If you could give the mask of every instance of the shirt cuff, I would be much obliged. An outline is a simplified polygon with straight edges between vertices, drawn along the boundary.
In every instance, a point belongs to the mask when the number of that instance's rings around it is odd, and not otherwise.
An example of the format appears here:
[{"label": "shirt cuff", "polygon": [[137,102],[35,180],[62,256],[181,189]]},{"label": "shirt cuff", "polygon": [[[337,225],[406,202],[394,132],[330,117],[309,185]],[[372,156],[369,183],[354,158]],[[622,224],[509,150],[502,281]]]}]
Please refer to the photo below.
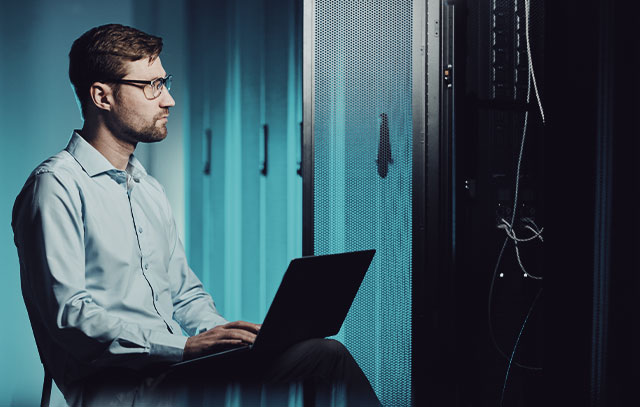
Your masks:
[{"label": "shirt cuff", "polygon": [[187,339],[186,336],[160,332],[153,332],[150,337],[150,356],[155,359],[172,363],[183,361],[183,354]]}]

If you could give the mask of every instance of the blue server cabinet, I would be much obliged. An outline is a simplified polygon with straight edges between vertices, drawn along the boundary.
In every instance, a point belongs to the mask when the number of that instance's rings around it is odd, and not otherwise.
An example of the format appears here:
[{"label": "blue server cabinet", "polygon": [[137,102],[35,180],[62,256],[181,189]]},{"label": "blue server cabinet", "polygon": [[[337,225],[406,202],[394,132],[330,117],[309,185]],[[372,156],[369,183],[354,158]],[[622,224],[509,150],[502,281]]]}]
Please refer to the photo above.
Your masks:
[{"label": "blue server cabinet", "polygon": [[376,248],[376,255],[338,337],[352,353],[370,381],[383,404],[403,406],[413,404],[414,282],[423,269],[424,219],[425,91],[425,50],[424,46],[426,6],[424,1],[414,0],[343,1],[307,0],[304,5],[303,120],[304,124],[303,177],[303,253],[318,255]]}]

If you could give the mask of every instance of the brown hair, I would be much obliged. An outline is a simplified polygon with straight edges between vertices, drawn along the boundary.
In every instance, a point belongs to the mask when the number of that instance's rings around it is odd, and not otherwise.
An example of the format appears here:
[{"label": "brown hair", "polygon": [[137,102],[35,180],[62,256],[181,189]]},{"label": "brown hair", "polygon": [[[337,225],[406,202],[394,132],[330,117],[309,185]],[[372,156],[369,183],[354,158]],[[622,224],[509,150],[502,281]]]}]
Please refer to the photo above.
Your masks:
[{"label": "brown hair", "polygon": [[125,62],[139,60],[143,58],[149,58],[150,63],[159,56],[163,45],[162,38],[147,34],[134,28],[117,24],[109,24],[90,29],[73,42],[69,55],[69,77],[80,103],[83,117],[86,117],[87,107],[89,100],[89,90],[92,84],[97,81],[108,83],[120,79],[126,75]]}]

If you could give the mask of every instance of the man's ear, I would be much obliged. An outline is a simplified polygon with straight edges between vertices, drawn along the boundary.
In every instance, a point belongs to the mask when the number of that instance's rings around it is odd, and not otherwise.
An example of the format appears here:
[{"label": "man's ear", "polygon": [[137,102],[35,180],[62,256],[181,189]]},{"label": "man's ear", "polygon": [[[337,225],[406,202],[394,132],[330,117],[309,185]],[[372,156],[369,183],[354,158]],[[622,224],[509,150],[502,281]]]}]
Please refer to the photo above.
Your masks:
[{"label": "man's ear", "polygon": [[94,82],[91,86],[89,90],[92,103],[99,109],[109,111],[112,109],[113,104],[114,100],[113,95],[113,90],[111,86],[105,83],[99,82]]}]

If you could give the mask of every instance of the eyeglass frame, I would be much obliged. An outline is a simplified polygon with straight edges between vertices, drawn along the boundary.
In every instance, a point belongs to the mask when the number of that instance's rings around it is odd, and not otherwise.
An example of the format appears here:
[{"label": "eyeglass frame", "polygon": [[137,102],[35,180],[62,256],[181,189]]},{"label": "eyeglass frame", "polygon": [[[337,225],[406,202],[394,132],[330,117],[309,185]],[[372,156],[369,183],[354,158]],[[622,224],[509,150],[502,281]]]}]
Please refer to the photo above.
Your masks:
[{"label": "eyeglass frame", "polygon": [[[157,99],[162,93],[162,91],[165,87],[169,92],[171,87],[171,82],[173,78],[173,74],[169,74],[163,78],[162,77],[152,80],[148,81],[144,80],[122,79],[111,80],[110,82],[122,84],[127,84],[134,85],[139,84],[150,85],[153,91],[155,81],[156,82],[161,80],[162,86],[158,95],[149,98],[144,90],[146,86],[142,88],[145,95],[149,100]],[[166,84],[169,83],[169,86]]]}]

